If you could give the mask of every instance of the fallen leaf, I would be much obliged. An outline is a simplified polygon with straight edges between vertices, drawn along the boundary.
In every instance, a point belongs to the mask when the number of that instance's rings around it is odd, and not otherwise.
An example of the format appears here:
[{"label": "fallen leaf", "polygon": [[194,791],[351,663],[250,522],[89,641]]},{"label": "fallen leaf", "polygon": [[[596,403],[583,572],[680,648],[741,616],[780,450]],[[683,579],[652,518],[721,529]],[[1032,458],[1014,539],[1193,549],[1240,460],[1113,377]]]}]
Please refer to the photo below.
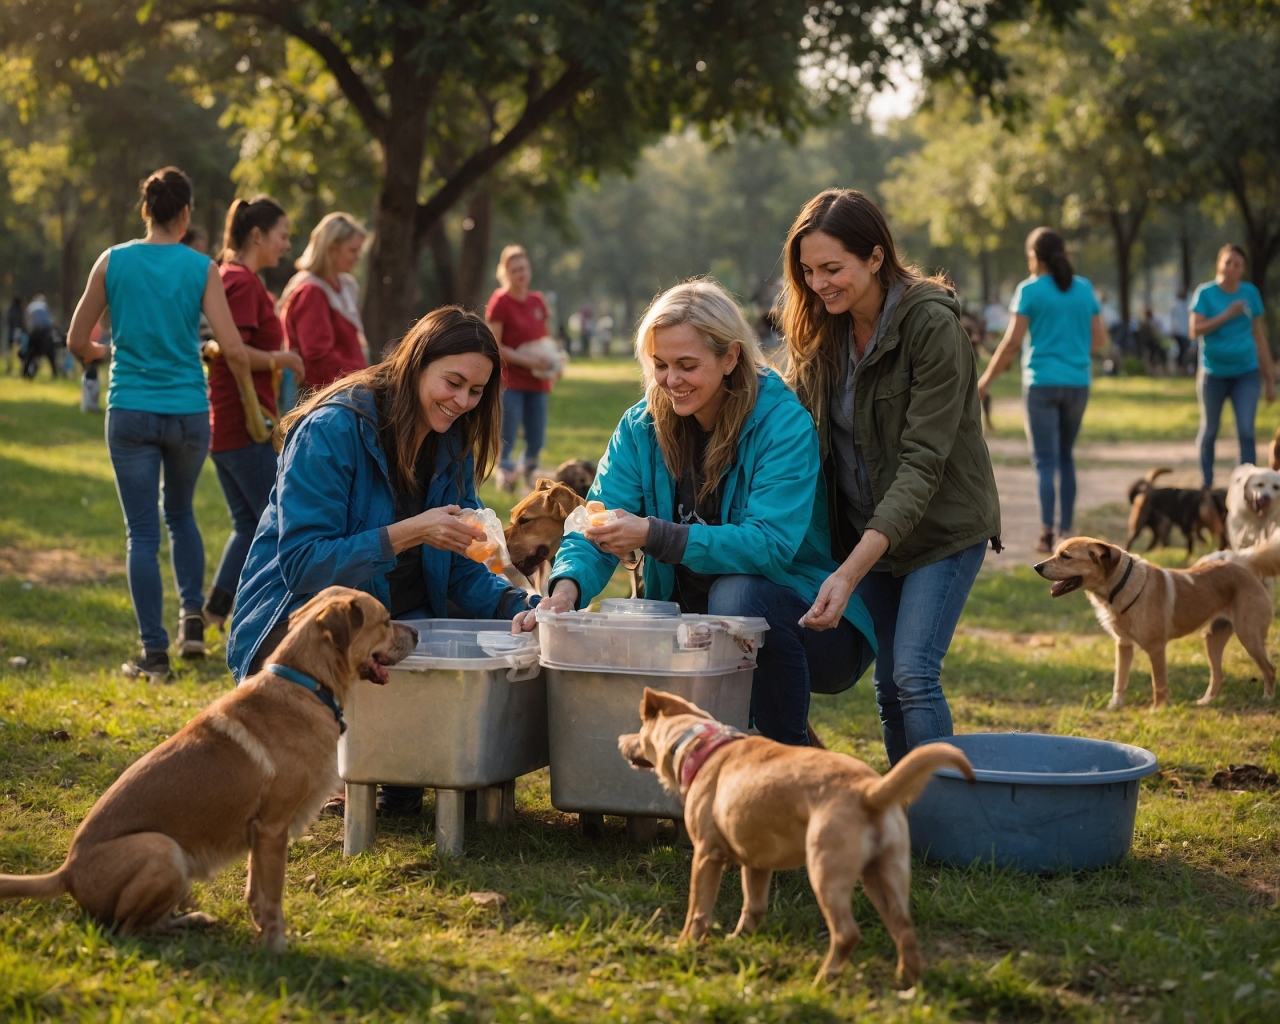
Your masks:
[{"label": "fallen leaf", "polygon": [[501,907],[506,901],[506,897],[500,893],[488,891],[474,892],[468,894],[469,899],[477,906],[486,907]]},{"label": "fallen leaf", "polygon": [[64,729],[57,729],[48,734],[48,739],[52,741],[61,742],[65,742],[70,741],[72,737],[68,731]]}]

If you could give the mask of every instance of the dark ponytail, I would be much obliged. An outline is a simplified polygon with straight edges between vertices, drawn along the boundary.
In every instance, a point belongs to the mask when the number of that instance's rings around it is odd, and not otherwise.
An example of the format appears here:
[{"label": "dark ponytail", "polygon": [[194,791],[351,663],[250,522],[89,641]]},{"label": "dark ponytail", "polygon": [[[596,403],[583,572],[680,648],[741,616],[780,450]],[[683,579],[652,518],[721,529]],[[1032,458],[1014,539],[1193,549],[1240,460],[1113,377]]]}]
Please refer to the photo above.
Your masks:
[{"label": "dark ponytail", "polygon": [[1047,227],[1038,227],[1031,232],[1026,241],[1026,248],[1034,254],[1037,260],[1048,267],[1058,289],[1063,292],[1068,291],[1071,286],[1074,274],[1073,267],[1066,253],[1064,239],[1060,234]]},{"label": "dark ponytail", "polygon": [[265,236],[286,214],[282,207],[269,197],[260,196],[251,201],[240,199],[234,201],[227,214],[222,251],[219,257],[219,262],[228,260],[234,253],[243,249],[255,227]]},{"label": "dark ponytail", "polygon": [[152,224],[162,226],[169,224],[180,214],[183,208],[191,207],[193,203],[193,190],[189,178],[177,167],[169,166],[155,171],[143,181],[140,187],[143,215]]}]

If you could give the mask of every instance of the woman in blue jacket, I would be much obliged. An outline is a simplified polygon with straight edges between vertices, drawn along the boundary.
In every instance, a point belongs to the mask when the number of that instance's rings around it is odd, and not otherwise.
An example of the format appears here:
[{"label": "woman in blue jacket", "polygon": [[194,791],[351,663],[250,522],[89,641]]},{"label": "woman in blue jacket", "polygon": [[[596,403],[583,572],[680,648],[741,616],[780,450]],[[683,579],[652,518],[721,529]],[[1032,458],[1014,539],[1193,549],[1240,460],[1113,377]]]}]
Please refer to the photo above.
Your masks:
[{"label": "woman in blue jacket", "polygon": [[[758,657],[752,692],[752,718],[763,735],[789,744],[806,745],[809,692],[838,692],[852,685],[874,658],[874,630],[862,600],[853,598],[838,629],[816,632],[799,625],[826,577],[833,571],[816,432],[809,414],[777,375],[766,367],[755,335],[731,297],[715,282],[700,280],[678,285],[654,299],[637,332],[636,351],[644,371],[645,398],[624,415],[601,462],[589,496],[620,512],[616,522],[566,537],[556,558],[544,607],[563,612],[587,603],[603,590],[623,555],[643,548],[646,597],[677,601],[685,612],[765,617],[771,626]],[[516,625],[532,629],[533,615],[524,615]]]},{"label": "woman in blue jacket", "polygon": [[[478,619],[509,618],[532,606],[528,595],[462,553],[483,531],[456,518],[462,508],[479,508],[474,485],[493,468],[500,442],[499,348],[482,318],[456,307],[443,307],[416,323],[390,358],[321,389],[282,421],[283,442],[275,485],[242,570],[227,647],[227,662],[237,682],[256,671],[286,633],[289,614],[327,586],[341,585],[364,590],[385,603],[394,618],[446,617],[450,601]],[[405,811],[421,801],[421,791],[405,791]]]}]

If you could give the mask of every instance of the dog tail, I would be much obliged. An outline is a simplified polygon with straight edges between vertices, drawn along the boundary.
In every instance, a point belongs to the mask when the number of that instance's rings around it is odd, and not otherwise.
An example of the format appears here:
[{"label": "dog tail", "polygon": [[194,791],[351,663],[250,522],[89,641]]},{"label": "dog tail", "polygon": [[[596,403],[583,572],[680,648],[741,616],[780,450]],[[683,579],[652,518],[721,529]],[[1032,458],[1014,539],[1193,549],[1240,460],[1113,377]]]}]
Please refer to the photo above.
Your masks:
[{"label": "dog tail", "polygon": [[975,779],[971,764],[963,752],[953,745],[944,743],[930,743],[916,748],[906,755],[893,769],[863,792],[863,802],[874,812],[880,812],[889,807],[909,802],[919,795],[938,768],[952,768],[960,772],[971,782]]},{"label": "dog tail", "polygon": [[1173,472],[1171,467],[1157,467],[1150,470],[1141,480],[1137,481],[1130,487],[1128,498],[1131,505],[1138,496],[1152,489],[1156,480],[1161,476]]},{"label": "dog tail", "polygon": [[0,899],[16,899],[20,898],[49,899],[65,894],[69,891],[65,876],[65,866],[49,874],[24,876],[0,874]]},{"label": "dog tail", "polygon": [[1244,565],[1264,580],[1280,576],[1280,538],[1273,533],[1269,539],[1251,548],[1231,552],[1229,560]]}]

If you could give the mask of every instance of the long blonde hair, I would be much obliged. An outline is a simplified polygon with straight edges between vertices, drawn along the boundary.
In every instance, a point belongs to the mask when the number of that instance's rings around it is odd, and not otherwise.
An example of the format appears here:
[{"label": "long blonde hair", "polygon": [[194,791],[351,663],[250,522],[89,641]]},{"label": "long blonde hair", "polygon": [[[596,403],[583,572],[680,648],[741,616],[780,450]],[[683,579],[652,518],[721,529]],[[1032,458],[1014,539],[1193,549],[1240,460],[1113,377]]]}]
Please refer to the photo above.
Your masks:
[{"label": "long blonde hair", "polygon": [[326,279],[330,277],[330,248],[334,245],[343,243],[355,235],[367,237],[369,232],[363,225],[349,214],[342,212],[333,212],[324,216],[311,232],[307,247],[295,263],[295,268],[300,271],[307,271]]},{"label": "long blonde hair", "polygon": [[[697,486],[697,497],[700,502],[714,494],[720,480],[735,459],[741,431],[757,400],[759,371],[766,365],[757,338],[734,299],[714,280],[705,278],[687,281],[659,294],[647,308],[636,334],[635,351],[642,368],[647,408],[652,417],[665,463],[676,481],[691,472]],[[695,465],[697,447],[694,418],[676,415],[670,397],[656,382],[653,347],[655,329],[689,323],[697,332],[710,352],[721,358],[736,344],[739,348],[737,365],[723,380],[729,396],[716,423],[701,466]]]},{"label": "long blonde hair", "polygon": [[783,327],[788,354],[786,378],[818,426],[826,421],[828,400],[838,378],[837,358],[839,347],[850,328],[850,314],[829,314],[821,298],[806,284],[800,257],[800,241],[811,232],[822,232],[836,239],[846,251],[867,262],[877,245],[883,250],[883,261],[876,275],[886,294],[901,280],[911,285],[925,279],[916,268],[900,262],[886,221],[876,204],[859,190],[828,188],[806,203],[791,226],[783,249],[784,285],[774,306]]}]

